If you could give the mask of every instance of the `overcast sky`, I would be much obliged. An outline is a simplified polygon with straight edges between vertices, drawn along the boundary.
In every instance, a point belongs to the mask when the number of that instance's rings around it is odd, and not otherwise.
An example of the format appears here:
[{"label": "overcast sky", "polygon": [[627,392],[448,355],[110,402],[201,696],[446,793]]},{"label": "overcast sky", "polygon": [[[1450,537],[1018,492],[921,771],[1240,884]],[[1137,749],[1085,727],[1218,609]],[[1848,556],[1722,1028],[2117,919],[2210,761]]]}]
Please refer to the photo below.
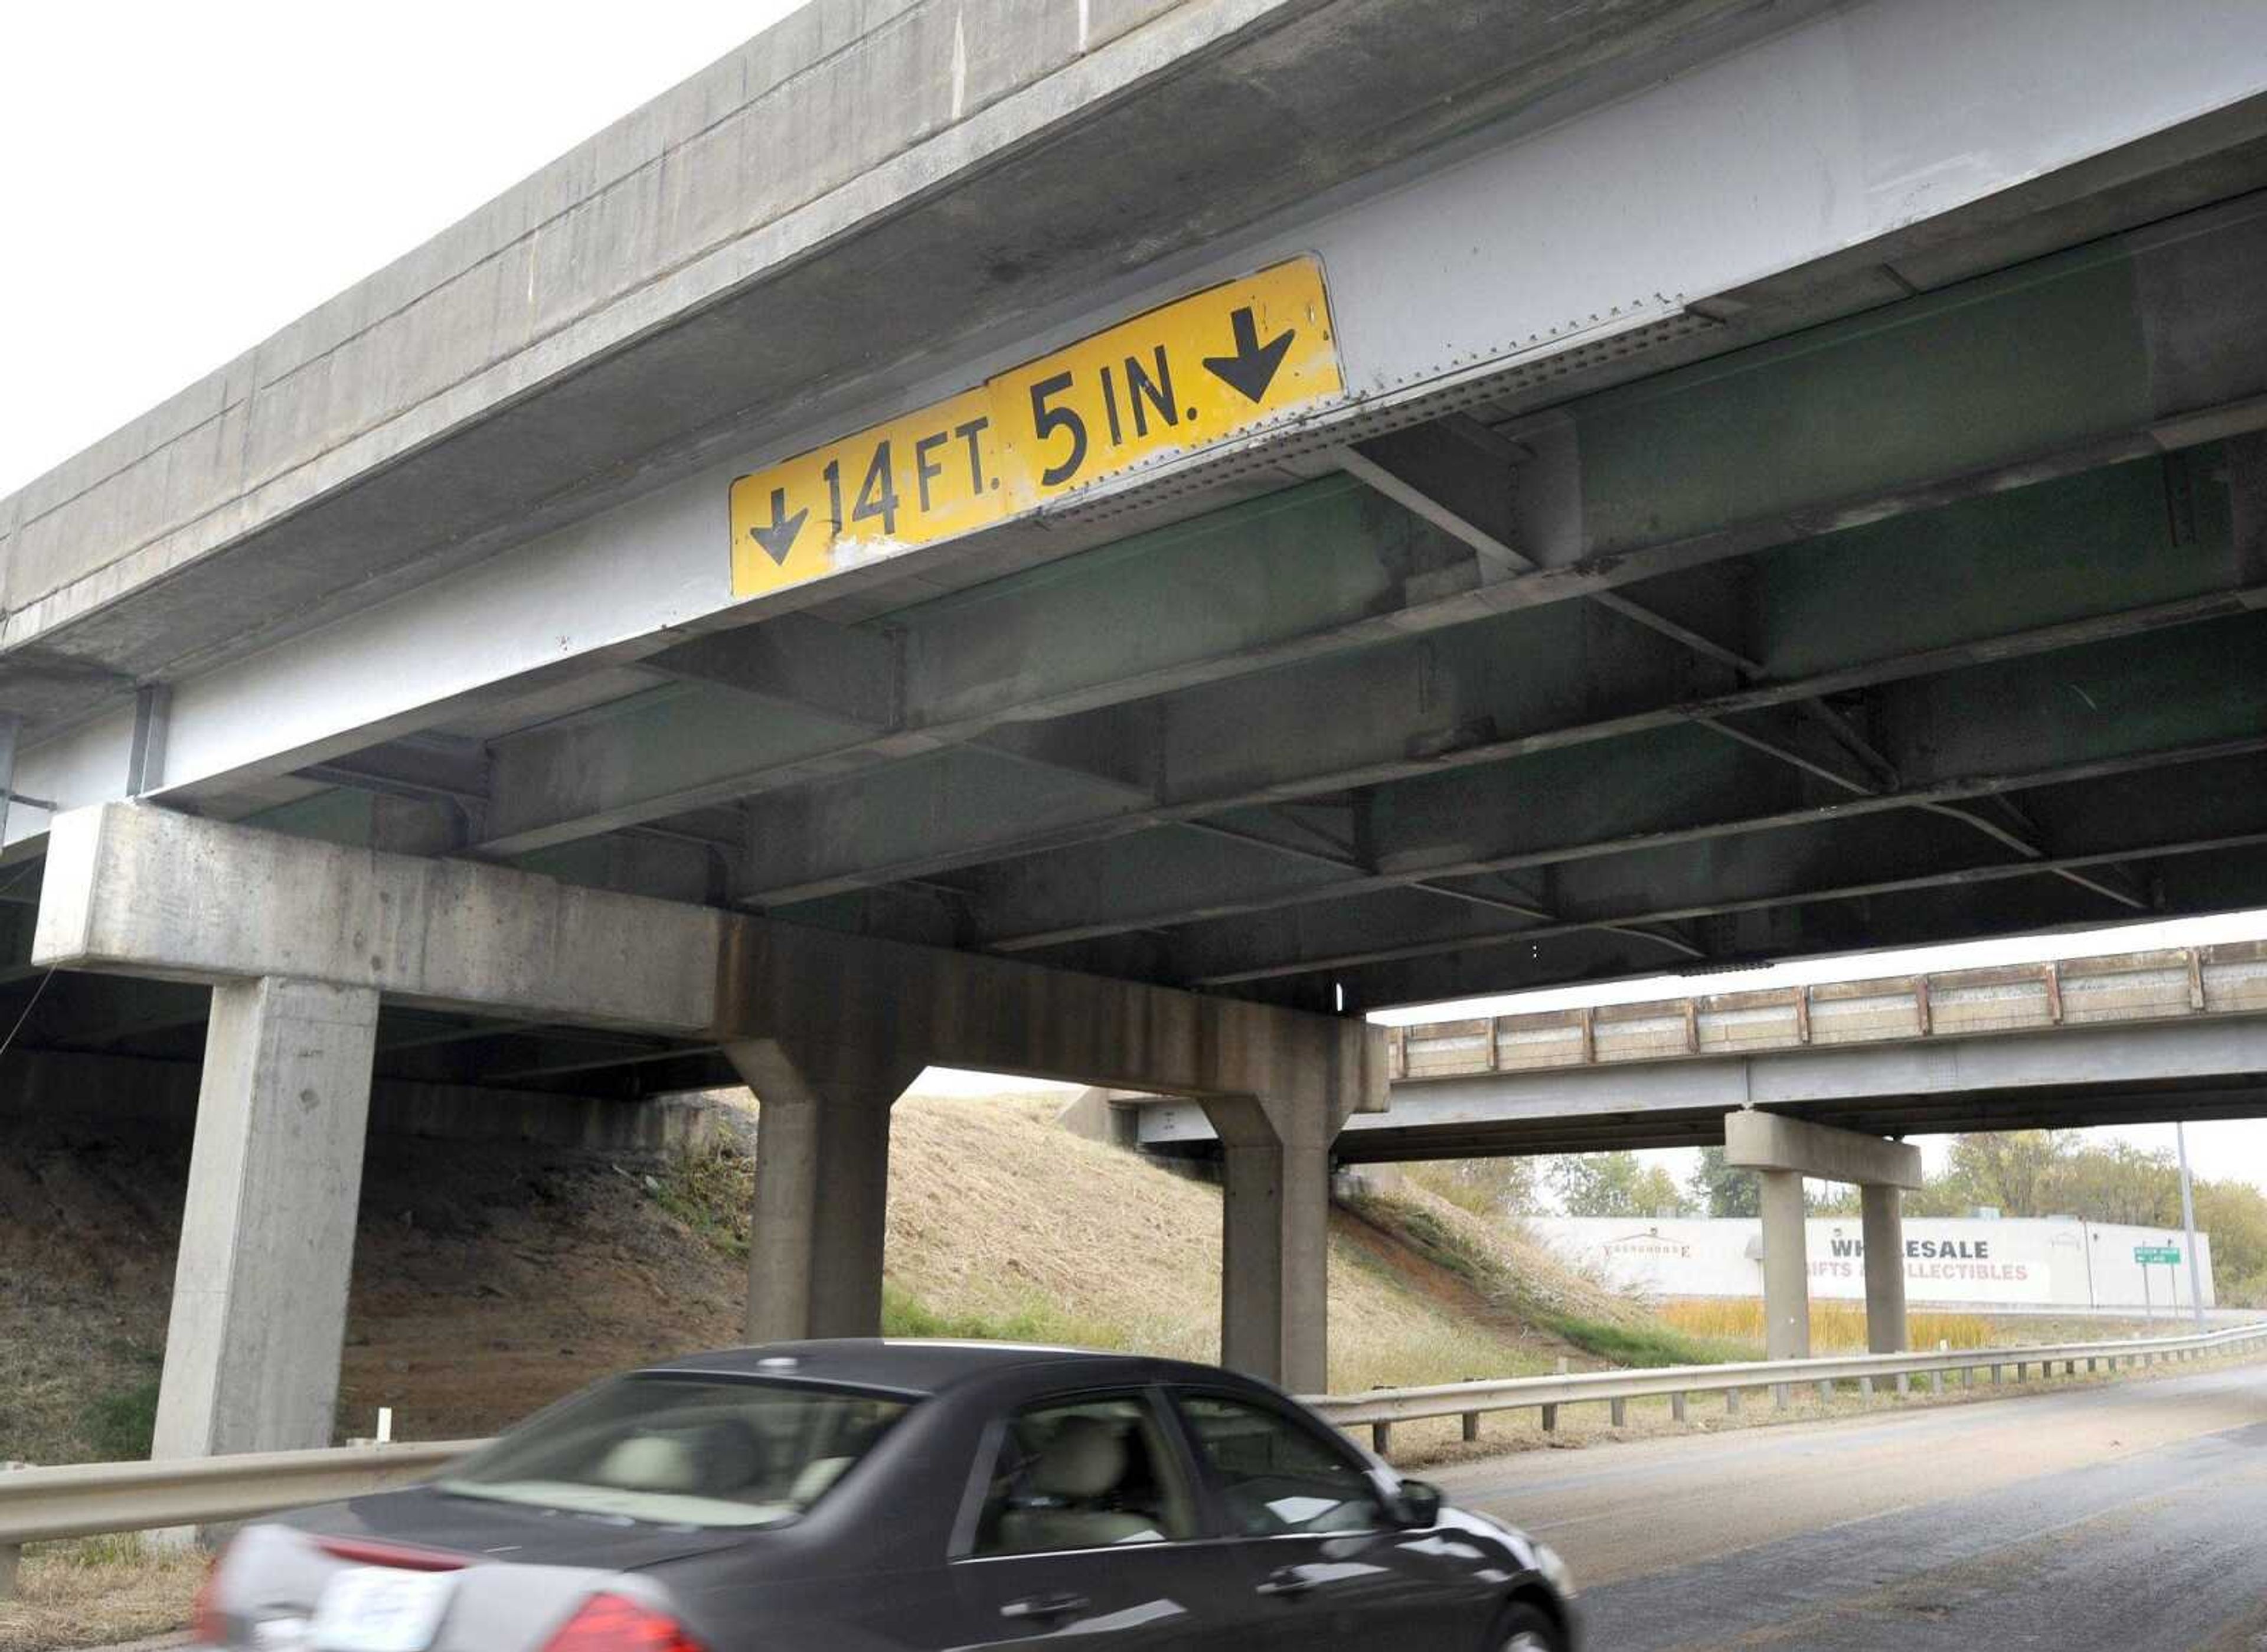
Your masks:
[{"label": "overcast sky", "polygon": [[0,0],[0,432],[2,497],[394,258],[796,8],[789,0],[667,0],[639,6],[589,0],[392,0],[381,6],[217,0],[201,4]]},{"label": "overcast sky", "polygon": [[[233,0],[209,4],[26,4],[0,9],[0,497],[377,268],[795,8],[788,0],[623,5],[616,0],[399,0],[378,9]],[[1847,959],[1764,978],[1707,976],[1500,1002],[1501,1010],[2073,954],[2141,944],[2129,934],[1857,963]],[[2189,1133],[2197,1170],[2267,1184],[2267,1122],[2200,1125]],[[2267,935],[2267,916],[2212,924],[2205,939]],[[2169,1126],[2119,1132],[2148,1146],[2169,1145]],[[938,1074],[932,1089],[985,1088],[992,1082]]]}]

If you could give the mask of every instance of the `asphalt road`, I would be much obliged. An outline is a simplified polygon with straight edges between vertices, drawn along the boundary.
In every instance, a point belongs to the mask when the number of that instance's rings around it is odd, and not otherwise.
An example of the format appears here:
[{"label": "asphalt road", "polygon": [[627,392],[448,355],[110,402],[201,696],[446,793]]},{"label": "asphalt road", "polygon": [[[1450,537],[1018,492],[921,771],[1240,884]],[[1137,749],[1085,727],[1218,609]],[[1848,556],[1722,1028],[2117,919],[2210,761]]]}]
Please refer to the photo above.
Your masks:
[{"label": "asphalt road", "polygon": [[1559,1549],[1581,1586],[1590,1646],[1601,1652],[1731,1647],[1836,1648],[2267,1648],[2267,1365],[2244,1365],[1948,1406],[1883,1411],[1878,1418],[1764,1428],[1521,1456],[1442,1469],[1434,1476],[1454,1498],[1515,1522]]}]

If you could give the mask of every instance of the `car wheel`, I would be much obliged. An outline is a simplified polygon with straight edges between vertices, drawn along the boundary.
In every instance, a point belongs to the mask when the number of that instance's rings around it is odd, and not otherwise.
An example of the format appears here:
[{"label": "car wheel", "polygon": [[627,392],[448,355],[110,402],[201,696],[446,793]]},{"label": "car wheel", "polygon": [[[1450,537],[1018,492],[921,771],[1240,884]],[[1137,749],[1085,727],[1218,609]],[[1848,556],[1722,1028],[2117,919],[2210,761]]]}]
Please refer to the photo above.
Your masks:
[{"label": "car wheel", "polygon": [[1563,1652],[1566,1645],[1559,1625],[1541,1608],[1522,1603],[1511,1606],[1499,1621],[1490,1644],[1492,1652]]}]

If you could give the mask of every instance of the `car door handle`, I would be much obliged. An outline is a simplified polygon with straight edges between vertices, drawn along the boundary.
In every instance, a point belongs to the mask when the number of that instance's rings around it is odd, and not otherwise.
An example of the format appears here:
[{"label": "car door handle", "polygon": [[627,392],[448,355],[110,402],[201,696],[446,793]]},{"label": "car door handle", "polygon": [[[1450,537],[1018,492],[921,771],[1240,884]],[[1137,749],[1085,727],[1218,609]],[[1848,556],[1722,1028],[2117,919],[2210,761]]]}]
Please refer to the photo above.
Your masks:
[{"label": "car door handle", "polygon": [[1315,1588],[1315,1581],[1297,1568],[1287,1566],[1277,1569],[1256,1586],[1256,1592],[1263,1596],[1288,1597],[1303,1594]]},{"label": "car door handle", "polygon": [[1085,1610],[1091,1603],[1087,1597],[1067,1592],[1032,1595],[1009,1602],[1001,1607],[999,1615],[1010,1619],[1042,1619],[1062,1616]]}]

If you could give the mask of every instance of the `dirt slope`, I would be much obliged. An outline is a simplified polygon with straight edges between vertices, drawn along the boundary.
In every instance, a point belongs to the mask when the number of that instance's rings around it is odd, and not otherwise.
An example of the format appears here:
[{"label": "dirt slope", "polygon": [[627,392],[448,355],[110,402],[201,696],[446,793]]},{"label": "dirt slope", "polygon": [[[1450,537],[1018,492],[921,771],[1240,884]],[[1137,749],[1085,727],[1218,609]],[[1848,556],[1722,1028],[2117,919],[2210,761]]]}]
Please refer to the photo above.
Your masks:
[{"label": "dirt slope", "polygon": [[[393,1405],[402,1438],[483,1434],[601,1373],[671,1351],[738,1340],[751,1156],[742,1149],[652,1173],[545,1150],[379,1139],[370,1146],[360,1215],[341,1406],[341,1435],[368,1431],[377,1405]],[[1056,1129],[1049,1103],[1006,1098],[906,1100],[895,1115],[888,1259],[893,1329],[1038,1337],[1210,1358],[1217,1350],[1218,1190]],[[0,1457],[55,1462],[122,1455],[146,1418],[163,1347],[187,1142],[76,1141],[68,1128],[46,1126],[0,1137]],[[1343,1212],[1333,1232],[1333,1388],[1545,1369],[1566,1345],[1530,1332],[1458,1274]]]}]

